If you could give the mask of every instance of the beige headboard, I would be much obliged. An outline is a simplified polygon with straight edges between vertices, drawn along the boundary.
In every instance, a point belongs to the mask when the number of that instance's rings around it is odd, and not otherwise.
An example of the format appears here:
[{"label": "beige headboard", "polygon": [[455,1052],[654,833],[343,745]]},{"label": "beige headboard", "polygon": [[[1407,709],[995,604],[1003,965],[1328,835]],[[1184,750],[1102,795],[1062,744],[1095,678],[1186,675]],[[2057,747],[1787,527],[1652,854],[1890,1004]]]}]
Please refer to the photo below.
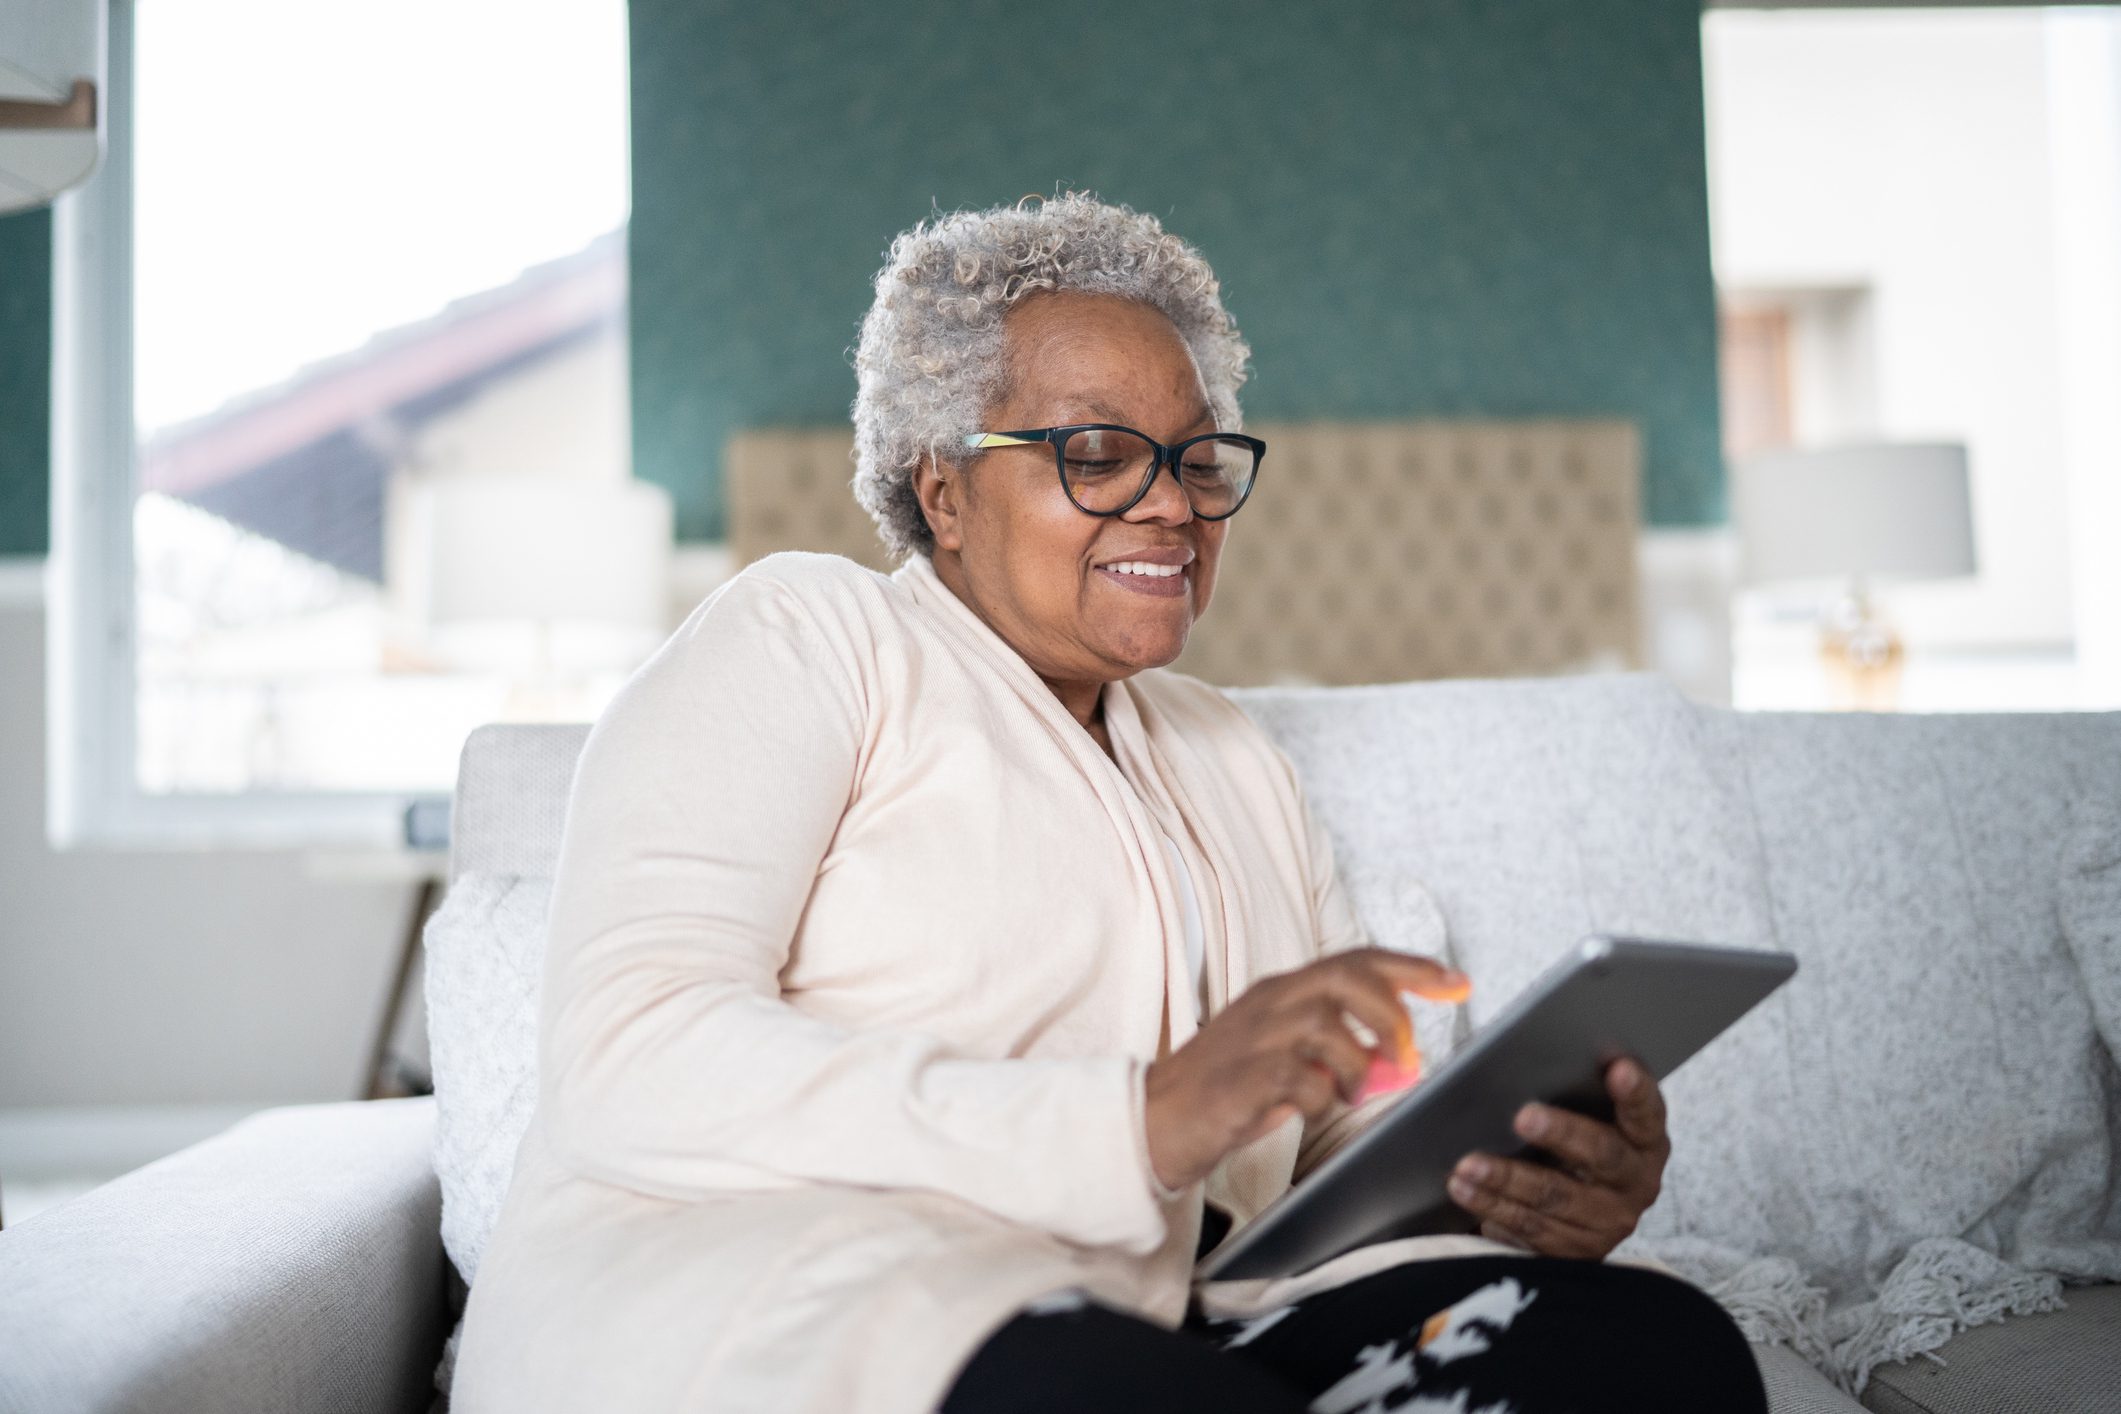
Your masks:
[{"label": "beige headboard", "polygon": [[[1335,685],[1449,677],[1530,675],[1641,664],[1636,561],[1641,446],[1633,424],[1616,420],[1425,421],[1257,425],[1248,429],[1269,443],[1259,483],[1226,538],[1213,602],[1176,667],[1227,687],[1301,681]],[[850,432],[766,430],[733,438],[726,464],[731,549],[737,565],[787,547],[833,551],[887,572],[892,566],[850,490]]]}]

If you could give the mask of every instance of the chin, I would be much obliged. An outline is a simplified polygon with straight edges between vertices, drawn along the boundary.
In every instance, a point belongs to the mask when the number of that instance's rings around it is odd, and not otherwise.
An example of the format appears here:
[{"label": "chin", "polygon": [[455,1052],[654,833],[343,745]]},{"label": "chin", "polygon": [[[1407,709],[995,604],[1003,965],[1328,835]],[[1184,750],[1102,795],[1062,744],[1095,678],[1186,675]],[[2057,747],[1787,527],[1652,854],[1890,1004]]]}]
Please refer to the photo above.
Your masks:
[{"label": "chin", "polygon": [[1149,603],[1141,609],[1113,613],[1109,609],[1095,620],[1102,632],[1095,634],[1098,655],[1136,672],[1169,665],[1182,654],[1199,617],[1188,597]]},{"label": "chin", "polygon": [[1160,636],[1134,642],[1123,651],[1116,651],[1113,656],[1127,664],[1136,672],[1167,666],[1182,655],[1189,634],[1181,632],[1174,638]]}]

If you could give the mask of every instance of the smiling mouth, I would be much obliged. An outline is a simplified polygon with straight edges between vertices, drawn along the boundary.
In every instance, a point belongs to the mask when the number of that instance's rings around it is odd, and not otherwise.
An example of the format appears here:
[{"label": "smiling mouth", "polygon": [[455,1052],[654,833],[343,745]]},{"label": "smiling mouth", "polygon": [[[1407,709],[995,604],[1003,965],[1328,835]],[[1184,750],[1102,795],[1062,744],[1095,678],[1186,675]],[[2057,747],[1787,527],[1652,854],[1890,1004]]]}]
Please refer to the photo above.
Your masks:
[{"label": "smiling mouth", "polygon": [[1134,596],[1167,599],[1176,602],[1190,598],[1193,583],[1190,566],[1166,565],[1136,561],[1121,561],[1095,567],[1097,575],[1116,587]]}]

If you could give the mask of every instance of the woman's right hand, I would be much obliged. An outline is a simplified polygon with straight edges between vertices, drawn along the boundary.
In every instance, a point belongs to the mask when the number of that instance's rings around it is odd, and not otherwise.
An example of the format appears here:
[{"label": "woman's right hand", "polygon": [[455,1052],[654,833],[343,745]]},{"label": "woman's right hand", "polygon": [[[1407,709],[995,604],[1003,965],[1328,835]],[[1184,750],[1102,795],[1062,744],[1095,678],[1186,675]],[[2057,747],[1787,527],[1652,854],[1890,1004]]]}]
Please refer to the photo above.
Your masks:
[{"label": "woman's right hand", "polygon": [[[1226,1154],[1271,1132],[1297,1113],[1313,1119],[1340,1103],[1351,1103],[1374,1058],[1380,1056],[1410,1068],[1418,1062],[1411,1020],[1398,994],[1406,992],[1439,1001],[1462,1002],[1470,990],[1466,977],[1431,959],[1370,947],[1341,952],[1253,984],[1174,1053],[1149,1065],[1145,1081],[1147,1140],[1156,1177],[1170,1189],[1182,1189],[1204,1177]],[[1350,1031],[1348,1015],[1375,1036],[1374,1048]]]}]

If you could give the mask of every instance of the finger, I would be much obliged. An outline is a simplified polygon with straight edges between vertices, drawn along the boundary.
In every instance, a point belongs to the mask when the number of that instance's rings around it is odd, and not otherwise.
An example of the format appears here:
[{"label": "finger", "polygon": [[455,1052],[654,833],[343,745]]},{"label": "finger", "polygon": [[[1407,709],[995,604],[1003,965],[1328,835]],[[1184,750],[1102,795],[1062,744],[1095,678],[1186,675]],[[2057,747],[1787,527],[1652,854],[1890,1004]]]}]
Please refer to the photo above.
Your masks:
[{"label": "finger", "polygon": [[[1408,994],[1445,1002],[1462,1002],[1470,993],[1470,979],[1433,959],[1371,947],[1346,955],[1358,973],[1371,979],[1397,1014],[1408,1014],[1403,998]],[[1397,1064],[1409,1072],[1418,1073],[1420,1058],[1409,1015]]]},{"label": "finger", "polygon": [[1360,1105],[1379,1095],[1395,1094],[1416,1084],[1422,1079],[1422,1068],[1418,1053],[1412,1064],[1403,1065],[1381,1054],[1372,1061],[1351,1103]]},{"label": "finger", "polygon": [[1430,1000],[1446,1002],[1463,1002],[1471,993],[1471,980],[1466,975],[1432,958],[1373,947],[1360,950],[1354,955],[1367,957],[1387,973],[1397,990],[1408,991]]},{"label": "finger", "polygon": [[1461,1181],[1454,1177],[1451,1188],[1453,1200],[1482,1221],[1484,1230],[1490,1223],[1506,1230],[1521,1244],[1546,1255],[1576,1257],[1601,1257],[1614,1246],[1600,1231],[1584,1227],[1489,1190],[1466,1187],[1464,1197],[1460,1197]]},{"label": "finger", "polygon": [[1350,1101],[1367,1076],[1374,1053],[1350,1032],[1344,1018],[1346,1014],[1340,1004],[1330,998],[1319,998],[1315,1008],[1307,1015],[1307,1022],[1291,1043],[1297,1053],[1326,1066],[1332,1072],[1342,1099]]},{"label": "finger", "polygon": [[1339,1080],[1332,1068],[1319,1060],[1292,1051],[1282,1053],[1284,1063],[1278,1075],[1277,1101],[1293,1104],[1308,1118],[1322,1116],[1340,1100]]},{"label": "finger", "polygon": [[1560,1171],[1537,1164],[1476,1153],[1467,1155],[1453,1171],[1453,1181],[1467,1185],[1472,1191],[1506,1201],[1553,1220],[1600,1232],[1618,1225],[1622,1200],[1617,1193],[1599,1186],[1587,1184]]},{"label": "finger", "polygon": [[1631,1058],[1621,1058],[1608,1067],[1605,1078],[1607,1087],[1615,1102],[1617,1127],[1630,1144],[1643,1151],[1655,1151],[1668,1141],[1666,1105],[1657,1082],[1643,1066]]},{"label": "finger", "polygon": [[1530,1252],[1535,1250],[1528,1240],[1499,1223],[1491,1221],[1483,1221],[1479,1228],[1480,1235],[1499,1242],[1518,1247]]},{"label": "finger", "polygon": [[1635,1177],[1642,1158],[1618,1128],[1553,1106],[1527,1104],[1517,1115],[1512,1126],[1520,1136],[1567,1163],[1593,1181],[1619,1188]]},{"label": "finger", "polygon": [[1391,1049],[1390,1054],[1403,1064],[1412,1065],[1417,1058],[1412,1020],[1389,981],[1377,971],[1357,966],[1323,970],[1316,975],[1317,994],[1349,1013]]}]

